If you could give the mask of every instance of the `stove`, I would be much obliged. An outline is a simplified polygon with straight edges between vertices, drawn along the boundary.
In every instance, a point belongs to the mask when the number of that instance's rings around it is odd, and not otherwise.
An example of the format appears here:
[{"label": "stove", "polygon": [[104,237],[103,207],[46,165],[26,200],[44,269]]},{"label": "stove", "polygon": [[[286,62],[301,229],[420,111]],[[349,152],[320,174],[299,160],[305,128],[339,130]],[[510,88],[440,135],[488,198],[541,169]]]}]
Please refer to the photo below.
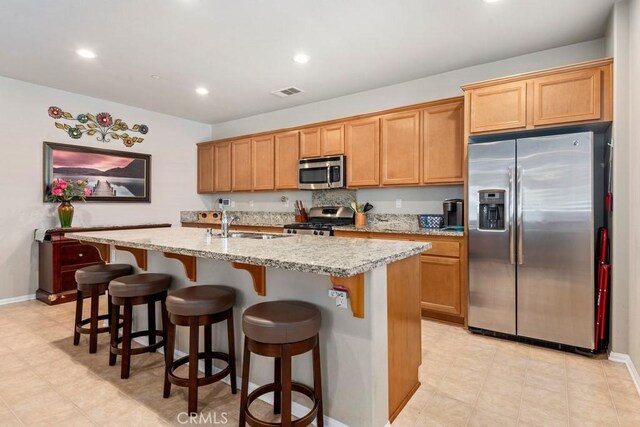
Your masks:
[{"label": "stove", "polygon": [[350,225],[354,224],[354,213],[350,208],[344,207],[314,207],[309,210],[307,223],[296,223],[284,225],[284,234],[296,234],[322,236],[325,237],[333,236],[333,226],[344,225]]}]

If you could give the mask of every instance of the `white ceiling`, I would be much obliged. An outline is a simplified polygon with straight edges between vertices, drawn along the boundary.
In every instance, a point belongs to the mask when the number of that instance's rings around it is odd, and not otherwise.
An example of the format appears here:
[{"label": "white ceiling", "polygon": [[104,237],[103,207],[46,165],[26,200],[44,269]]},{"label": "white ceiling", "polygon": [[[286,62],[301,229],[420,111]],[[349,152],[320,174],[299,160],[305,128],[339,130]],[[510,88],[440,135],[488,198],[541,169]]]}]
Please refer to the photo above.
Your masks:
[{"label": "white ceiling", "polygon": [[[615,0],[505,0],[491,5],[478,0],[83,0],[0,0],[0,75],[204,122],[215,123],[322,100],[431,75],[450,70],[601,37],[604,33],[608,14]],[[306,91],[287,99],[276,98],[268,92],[294,85]],[[90,48],[99,56],[92,60],[82,59],[74,53],[79,48]],[[291,58],[298,52],[307,52],[312,60],[306,65],[295,64]],[[208,87],[210,94],[203,97],[193,92],[197,86]]]}]

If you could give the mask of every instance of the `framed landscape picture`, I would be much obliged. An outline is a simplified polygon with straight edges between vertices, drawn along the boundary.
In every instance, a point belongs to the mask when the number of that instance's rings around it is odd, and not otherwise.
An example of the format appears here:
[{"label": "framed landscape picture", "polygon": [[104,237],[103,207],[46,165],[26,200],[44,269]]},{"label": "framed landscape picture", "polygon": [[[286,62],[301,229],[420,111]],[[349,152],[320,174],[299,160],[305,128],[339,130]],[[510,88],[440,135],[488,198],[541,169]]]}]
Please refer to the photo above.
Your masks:
[{"label": "framed landscape picture", "polygon": [[43,195],[44,201],[48,201],[48,195],[51,188],[51,184],[54,179],[74,180],[87,179],[92,194],[87,197],[87,201],[117,202],[150,202],[151,155],[63,144],[44,142],[43,148],[44,156],[44,178]]}]

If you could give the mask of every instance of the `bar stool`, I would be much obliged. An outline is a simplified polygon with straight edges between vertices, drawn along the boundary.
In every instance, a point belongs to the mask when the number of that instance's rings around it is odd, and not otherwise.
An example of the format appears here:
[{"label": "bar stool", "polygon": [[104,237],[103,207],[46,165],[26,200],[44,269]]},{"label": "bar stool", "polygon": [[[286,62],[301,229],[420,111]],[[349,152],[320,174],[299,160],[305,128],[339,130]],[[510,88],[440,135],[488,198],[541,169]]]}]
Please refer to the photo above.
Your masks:
[{"label": "bar stool", "polygon": [[[168,329],[168,343],[166,348],[165,359],[166,365],[163,397],[169,398],[172,384],[183,387],[188,387],[188,410],[189,414],[197,413],[198,397],[198,387],[217,382],[230,375],[231,388],[232,394],[237,394],[233,310],[233,306],[235,302],[235,292],[233,288],[220,285],[198,285],[180,289],[170,294],[167,298],[166,304],[169,318]],[[212,325],[227,320],[228,353],[214,352],[212,346]],[[189,354],[174,361],[173,358],[175,342],[176,326],[189,326]],[[175,370],[186,363],[190,364],[188,378],[175,376]],[[213,359],[222,360],[228,364],[225,368],[214,374],[213,369]],[[204,351],[199,353],[199,326],[204,326]],[[204,378],[198,378],[198,363],[200,359],[204,360],[205,374]]]},{"label": "bar stool", "polygon": [[[323,418],[319,332],[321,321],[320,311],[312,304],[296,301],[273,301],[257,304],[246,309],[243,315],[244,349],[239,425],[243,427],[247,423],[255,427],[261,427],[281,425],[286,427],[308,425],[316,418],[317,426],[323,427]],[[274,369],[274,382],[260,387],[248,395],[248,388],[250,369],[250,353],[275,358]],[[313,366],[314,388],[291,381],[291,356],[302,354],[313,349]],[[274,392],[274,414],[281,414],[281,424],[267,422],[256,418],[249,410],[251,403],[259,397],[270,392]],[[292,391],[304,394],[312,400],[314,407],[304,416],[292,422],[291,411]]]},{"label": "bar stool", "polygon": [[[109,365],[114,366],[118,355],[122,355],[121,368],[121,379],[129,378],[130,372],[130,356],[154,351],[166,344],[167,313],[165,302],[167,291],[171,283],[171,276],[165,274],[151,273],[144,273],[125,276],[112,280],[109,285],[109,291],[112,301],[111,339]],[[132,306],[147,304],[148,324],[148,329],[132,332]],[[155,303],[161,301],[161,307],[163,327],[162,331],[156,330]],[[149,345],[138,348],[131,348],[132,339],[142,336],[148,336]],[[120,315],[120,306],[124,306],[124,320],[122,337],[118,336],[118,326],[116,322]],[[156,336],[163,337],[160,341],[156,343]],[[117,347],[121,342],[122,348]]]},{"label": "bar stool", "polygon": [[[108,314],[99,315],[99,297],[106,292],[110,281],[116,278],[130,274],[132,269],[131,265],[125,264],[102,264],[80,268],[75,273],[75,278],[77,285],[75,322],[73,344],[77,346],[80,340],[80,334],[89,334],[89,353],[96,353],[97,349],[97,335],[100,333],[109,332],[109,327],[98,327],[98,320],[111,319],[111,295],[108,296]],[[83,300],[87,295],[90,297],[91,305],[90,317],[86,319],[82,319],[83,309]],[[89,328],[83,326],[87,324],[91,324]]]}]

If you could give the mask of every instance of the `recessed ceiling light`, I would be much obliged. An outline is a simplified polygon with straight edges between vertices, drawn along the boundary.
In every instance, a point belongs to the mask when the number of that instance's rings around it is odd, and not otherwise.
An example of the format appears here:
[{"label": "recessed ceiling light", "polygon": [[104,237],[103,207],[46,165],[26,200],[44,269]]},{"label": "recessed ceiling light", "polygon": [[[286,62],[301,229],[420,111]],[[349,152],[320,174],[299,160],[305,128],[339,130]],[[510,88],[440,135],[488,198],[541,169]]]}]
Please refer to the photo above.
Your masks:
[{"label": "recessed ceiling light", "polygon": [[96,54],[92,51],[87,49],[80,49],[76,51],[77,54],[82,57],[87,59],[91,59],[96,58]]},{"label": "recessed ceiling light", "polygon": [[307,63],[310,59],[310,58],[307,54],[301,53],[296,55],[295,55],[293,59],[296,62],[302,64]]},{"label": "recessed ceiling light", "polygon": [[196,89],[196,93],[198,93],[200,95],[207,95],[209,92],[206,88],[202,87],[200,87]]},{"label": "recessed ceiling light", "polygon": [[160,76],[155,74],[150,76],[150,77],[154,79],[160,79]]}]

